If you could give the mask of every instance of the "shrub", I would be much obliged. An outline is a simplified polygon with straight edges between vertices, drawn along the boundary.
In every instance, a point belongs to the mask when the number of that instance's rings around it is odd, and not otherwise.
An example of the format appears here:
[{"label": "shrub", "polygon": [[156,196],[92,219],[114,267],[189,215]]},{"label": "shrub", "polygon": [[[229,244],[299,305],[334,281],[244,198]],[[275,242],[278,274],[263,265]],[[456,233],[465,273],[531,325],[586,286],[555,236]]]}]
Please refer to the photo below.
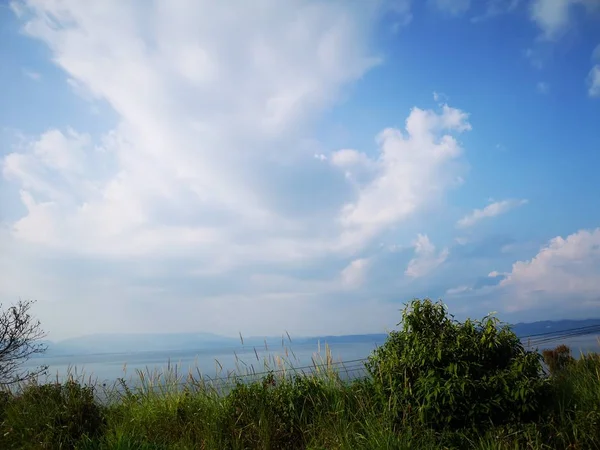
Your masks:
[{"label": "shrub", "polygon": [[92,388],[82,386],[74,381],[68,381],[63,384],[48,384],[42,385],[32,384],[26,387],[21,394],[10,399],[5,407],[4,416],[0,431],[8,447],[12,443],[17,442],[21,444],[28,443],[33,448],[74,448],[86,437],[93,437],[101,435],[104,421],[101,408],[95,401]]},{"label": "shrub", "polygon": [[413,421],[434,428],[464,428],[529,420],[540,414],[544,394],[549,386],[543,375],[540,354],[525,350],[517,336],[506,326],[501,326],[496,318],[488,316],[481,321],[468,320],[463,323],[455,321],[442,303],[426,300],[412,300],[403,311],[402,330],[391,332],[385,344],[374,351],[367,363],[367,368],[397,422]]},{"label": "shrub", "polygon": [[563,344],[558,346],[554,349],[547,349],[542,352],[543,358],[546,364],[551,375],[556,375],[564,371],[564,369],[574,362],[574,359],[571,355],[571,351],[569,347]]},{"label": "shrub", "polygon": [[278,378],[271,374],[261,381],[248,384],[238,383],[227,396],[229,428],[234,439],[245,448],[256,448],[264,446],[275,449],[283,449],[306,448],[307,438],[318,415],[325,413],[335,405],[335,401],[330,395],[326,379],[308,376],[298,376],[291,380],[283,377]]}]

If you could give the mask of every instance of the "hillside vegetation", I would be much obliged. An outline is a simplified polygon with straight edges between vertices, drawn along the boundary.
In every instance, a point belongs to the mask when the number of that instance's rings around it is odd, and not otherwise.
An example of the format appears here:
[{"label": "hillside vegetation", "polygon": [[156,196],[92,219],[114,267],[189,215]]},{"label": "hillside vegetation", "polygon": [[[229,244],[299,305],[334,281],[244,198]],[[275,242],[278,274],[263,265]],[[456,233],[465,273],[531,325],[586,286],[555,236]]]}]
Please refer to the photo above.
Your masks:
[{"label": "hillside vegetation", "polygon": [[[390,333],[385,344],[374,351],[365,365],[365,377],[349,381],[329,365],[308,375],[273,372],[253,382],[232,378],[226,388],[221,390],[192,377],[182,379],[171,372],[149,379],[143,373],[136,389],[122,382],[110,387],[91,385],[72,379],[64,383],[45,384],[29,381],[11,392],[4,392],[0,399],[0,449],[445,449],[600,449],[600,357],[594,354],[572,359],[568,348],[562,346],[542,354],[526,350],[512,330],[494,317],[458,322],[447,312],[444,304],[427,300],[411,301],[404,311],[400,329]],[[543,358],[550,372],[544,372]]]}]

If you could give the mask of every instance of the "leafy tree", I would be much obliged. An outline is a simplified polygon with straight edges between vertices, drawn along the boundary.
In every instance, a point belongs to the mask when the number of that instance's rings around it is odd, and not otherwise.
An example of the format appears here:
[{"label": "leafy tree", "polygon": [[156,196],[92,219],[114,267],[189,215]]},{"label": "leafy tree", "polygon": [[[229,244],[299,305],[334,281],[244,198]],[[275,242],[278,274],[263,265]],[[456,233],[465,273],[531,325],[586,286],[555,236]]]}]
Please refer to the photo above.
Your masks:
[{"label": "leafy tree", "polygon": [[508,326],[502,326],[495,317],[487,316],[481,321],[466,320],[463,324],[453,319],[442,303],[415,299],[407,305],[403,313],[402,330],[391,332],[385,344],[374,351],[366,364],[375,385],[396,421],[416,420],[420,423],[435,428],[450,427],[454,428],[475,427],[491,423],[518,422],[532,418],[541,411],[543,396],[548,384],[543,374],[540,354],[525,350],[519,339]]},{"label": "leafy tree", "polygon": [[39,341],[47,335],[42,331],[40,322],[34,319],[29,312],[34,301],[19,301],[18,303],[5,310],[0,303],[0,383],[5,385],[27,380],[45,371],[48,367],[42,366],[30,371],[21,369],[22,365],[34,355],[43,353],[46,349],[46,345]]}]

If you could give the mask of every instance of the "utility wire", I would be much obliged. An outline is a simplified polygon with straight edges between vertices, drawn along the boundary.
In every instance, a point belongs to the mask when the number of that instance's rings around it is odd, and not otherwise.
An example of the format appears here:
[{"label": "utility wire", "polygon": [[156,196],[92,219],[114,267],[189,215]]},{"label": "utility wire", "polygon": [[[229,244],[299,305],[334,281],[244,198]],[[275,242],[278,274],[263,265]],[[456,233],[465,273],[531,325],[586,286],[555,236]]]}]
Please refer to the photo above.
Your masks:
[{"label": "utility wire", "polygon": [[[143,382],[135,386],[145,391],[154,391],[155,389],[184,386],[201,386],[221,383],[221,387],[238,380],[254,379],[258,381],[264,376],[271,374],[283,374],[291,376],[302,374],[314,374],[321,370],[334,369],[341,369],[342,374],[354,371],[366,371],[365,364],[369,358],[359,358],[345,361],[325,361],[299,367],[277,367],[272,369],[240,374],[233,371],[226,376],[217,376],[213,377],[200,373],[200,379],[196,378],[190,373],[185,376],[186,380],[175,383],[169,383],[168,380],[161,383],[151,383],[145,386]],[[541,344],[560,340],[568,338],[600,333],[600,324],[563,330],[532,334],[518,337],[521,341],[530,338],[527,347],[532,347]],[[248,368],[253,366],[242,363]]]}]

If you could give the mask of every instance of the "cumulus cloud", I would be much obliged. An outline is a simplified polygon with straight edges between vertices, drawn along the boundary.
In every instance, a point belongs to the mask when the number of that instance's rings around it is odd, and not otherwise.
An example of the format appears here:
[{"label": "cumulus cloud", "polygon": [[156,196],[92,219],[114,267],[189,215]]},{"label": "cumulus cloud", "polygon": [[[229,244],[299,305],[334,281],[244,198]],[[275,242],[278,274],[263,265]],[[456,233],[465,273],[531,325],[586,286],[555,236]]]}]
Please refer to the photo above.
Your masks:
[{"label": "cumulus cloud", "polygon": [[[204,246],[232,240],[242,231],[201,217],[224,217],[229,224],[244,223],[245,229],[261,230],[268,225],[281,231],[292,225],[274,211],[264,192],[273,192],[263,176],[275,158],[294,159],[303,151],[290,145],[285,155],[277,154],[284,140],[300,139],[303,127],[317,111],[334,101],[338,91],[380,61],[366,44],[369,28],[378,11],[368,4],[349,9],[345,3],[316,4],[311,2],[295,2],[294,8],[267,1],[258,14],[252,6],[252,15],[220,3],[185,2],[176,5],[159,1],[150,8],[114,1],[104,2],[102,7],[91,8],[76,1],[59,2],[19,2],[25,32],[49,45],[54,59],[71,81],[94,97],[106,101],[118,115],[121,123],[98,143],[87,143],[86,156],[89,162],[100,152],[103,168],[91,163],[84,168],[65,167],[34,149],[37,145],[62,156],[62,164],[76,163],[75,149],[82,147],[78,133],[56,130],[32,140],[31,149],[21,149],[4,159],[4,172],[22,185],[24,203],[30,212],[14,226],[20,239],[41,242],[64,249],[99,253],[139,254],[163,248]],[[169,217],[171,224],[157,223],[156,217]],[[271,244],[282,249],[286,236]],[[194,212],[195,220],[183,208]],[[45,227],[43,237],[36,231]]]},{"label": "cumulus cloud", "polygon": [[[90,130],[48,127],[47,131],[18,143],[1,161],[3,183],[10,184],[22,209],[10,211],[17,219],[1,225],[1,247],[11,251],[0,263],[11,276],[2,278],[0,294],[8,299],[23,295],[40,298],[40,316],[55,334],[70,322],[88,321],[84,331],[149,330],[168,317],[185,328],[180,312],[230,318],[227,330],[212,326],[210,320],[190,325],[235,334],[252,315],[231,320],[231,314],[258,308],[276,310],[305,325],[316,307],[327,305],[337,312],[336,290],[351,295],[344,287],[364,284],[369,260],[356,258],[355,250],[370,244],[377,234],[410,218],[455,184],[461,171],[458,162],[463,150],[455,135],[470,129],[467,113],[443,104],[437,111],[413,108],[403,130],[386,129],[377,137],[378,155],[343,148],[335,153],[311,143],[312,123],[346,88],[382,61],[370,38],[387,2],[303,1],[232,5],[218,2],[158,1],[148,5],[110,0],[91,6],[75,0],[41,2],[32,0],[13,3],[26,35],[44,43],[75,93],[86,101],[101,102],[111,108],[116,124],[99,135]],[[329,257],[348,265],[342,273],[329,273],[322,284],[287,275],[283,283],[251,275],[313,268]],[[356,331],[356,321],[345,330],[331,322],[331,332]],[[382,311],[397,308],[382,301],[370,307]],[[369,307],[349,307],[362,320]],[[112,312],[121,306],[123,321],[114,321]],[[269,324],[257,318],[253,334]],[[69,309],[68,318],[54,314]],[[302,300],[293,308],[294,293]]]},{"label": "cumulus cloud", "polygon": [[530,17],[538,26],[542,32],[541,38],[545,40],[556,40],[562,36],[569,28],[572,24],[572,9],[579,7],[583,7],[588,12],[595,10],[600,4],[597,0],[534,0],[530,9]]},{"label": "cumulus cloud", "polygon": [[502,273],[497,271],[493,271],[488,274],[488,277],[493,278],[504,277],[508,274],[506,273]]},{"label": "cumulus cloud", "polygon": [[519,206],[526,204],[528,201],[524,199],[520,200],[509,199],[491,203],[482,209],[476,209],[461,219],[457,223],[457,227],[462,228],[471,227],[483,219],[497,216],[505,213]]},{"label": "cumulus cloud", "polygon": [[505,277],[495,289],[500,293],[508,310],[517,311],[535,308],[548,308],[554,305],[570,308],[572,312],[585,307],[599,308],[600,303],[600,228],[590,230],[581,230],[564,238],[559,236],[552,239],[531,260],[515,262],[507,274],[492,274]]},{"label": "cumulus cloud", "polygon": [[[471,129],[468,119],[468,114],[444,104],[439,112],[413,108],[406,122],[404,131],[392,128],[385,129],[378,137],[379,153],[377,159],[351,152],[344,155],[344,161],[375,167],[373,178],[358,186],[356,200],[345,205],[341,212],[340,220],[344,230],[341,243],[350,247],[363,245],[379,232],[408,218],[434,198],[452,186],[458,184],[459,170],[454,163],[462,153],[462,147],[452,133],[460,133]],[[340,155],[334,154],[334,159]]]},{"label": "cumulus cloud", "polygon": [[438,252],[436,251],[436,247],[432,244],[427,235],[419,234],[414,243],[414,251],[415,255],[413,259],[411,259],[405,272],[406,275],[412,278],[420,278],[430,273],[443,263],[445,262],[449,254],[449,250],[445,248]]},{"label": "cumulus cloud", "polygon": [[353,288],[359,287],[364,284],[366,277],[367,271],[369,267],[370,263],[369,259],[364,258],[354,260],[346,267],[342,270],[341,275],[342,281],[344,286],[348,287]]}]

